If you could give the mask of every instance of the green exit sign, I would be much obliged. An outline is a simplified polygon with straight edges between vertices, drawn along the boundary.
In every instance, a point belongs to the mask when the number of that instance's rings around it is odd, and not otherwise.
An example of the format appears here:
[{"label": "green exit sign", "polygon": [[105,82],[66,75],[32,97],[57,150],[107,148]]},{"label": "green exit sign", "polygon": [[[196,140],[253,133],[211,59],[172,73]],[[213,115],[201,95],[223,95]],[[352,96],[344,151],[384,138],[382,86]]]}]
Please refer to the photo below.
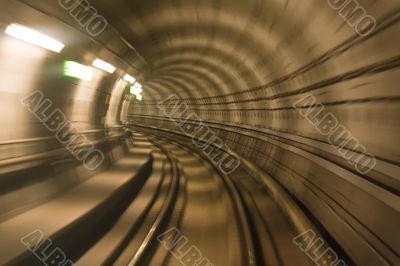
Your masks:
[{"label": "green exit sign", "polygon": [[65,61],[64,64],[64,75],[70,77],[79,79],[89,81],[92,79],[92,68],[72,61]]}]

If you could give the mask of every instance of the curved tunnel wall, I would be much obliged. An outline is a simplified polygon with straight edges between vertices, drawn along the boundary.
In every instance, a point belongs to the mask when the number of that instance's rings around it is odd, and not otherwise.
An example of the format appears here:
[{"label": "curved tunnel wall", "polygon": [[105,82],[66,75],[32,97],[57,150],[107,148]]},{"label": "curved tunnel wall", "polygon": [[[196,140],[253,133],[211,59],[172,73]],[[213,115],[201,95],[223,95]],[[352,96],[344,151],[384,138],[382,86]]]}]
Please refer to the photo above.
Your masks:
[{"label": "curved tunnel wall", "polygon": [[[111,28],[107,28],[103,35],[98,38],[91,37],[56,1],[47,2],[39,1],[1,1],[0,6],[0,104],[2,112],[0,123],[1,174],[0,189],[0,220],[3,221],[39,204],[86,180],[123,156],[131,143],[126,141],[127,137],[122,122],[126,120],[126,112],[130,97],[126,95],[129,84],[122,79],[124,74],[129,73],[141,80],[137,68],[143,63],[139,60],[135,50],[124,42],[119,34]],[[64,43],[65,47],[61,53],[52,52],[8,36],[4,32],[11,23],[21,24],[46,34]],[[64,76],[64,61],[73,61],[90,66],[95,58],[111,61],[118,69],[112,74],[93,68],[93,77],[90,82]],[[61,138],[44,126],[43,122],[51,113],[58,109],[63,113],[68,123],[63,128]],[[75,158],[82,158],[95,149],[102,150],[105,158],[102,165],[95,171],[90,170]],[[24,103],[25,97],[42,94],[41,103],[49,103],[39,110],[43,121],[36,116],[38,112],[32,113]],[[61,144],[60,139],[67,142]]]},{"label": "curved tunnel wall", "polygon": [[[356,262],[384,264],[398,261],[400,243],[395,234],[400,208],[398,199],[400,154],[398,114],[400,113],[398,80],[399,76],[399,2],[390,0],[358,2],[378,21],[375,31],[367,36],[359,36],[326,1],[233,1],[229,0],[197,1],[114,1],[100,0],[91,4],[110,22],[105,32],[98,36],[91,36],[56,2],[12,0],[0,2],[1,28],[15,22],[38,28],[64,42],[67,48],[60,54],[50,53],[16,41],[2,34],[0,38],[0,57],[1,107],[6,115],[1,121],[1,138],[7,159],[54,149],[60,144],[48,140],[48,132],[27,111],[20,107],[20,99],[38,88],[62,110],[76,127],[91,134],[93,140],[103,137],[104,131],[127,122],[128,107],[132,124],[162,128],[179,132],[177,125],[158,108],[157,103],[175,94],[234,151],[254,162],[274,177],[309,211]],[[352,164],[337,153],[327,140],[293,105],[307,94],[313,95],[377,160],[376,168],[366,174],[360,174]],[[113,63],[118,69],[113,76],[98,70],[92,82],[78,82],[61,76],[63,60],[72,60],[88,64],[99,57]],[[139,102],[126,95],[128,84],[120,80],[124,73],[130,73],[144,84],[144,102]],[[360,153],[359,146],[351,142],[344,148],[350,153]],[[15,140],[33,140],[22,145]]]},{"label": "curved tunnel wall", "polygon": [[[4,116],[1,121],[1,139],[5,144],[21,140],[55,137],[22,104],[23,99],[36,91],[40,91],[52,104],[47,113],[59,108],[66,116],[70,123],[70,127],[82,132],[95,132],[122,125],[120,115],[123,107],[123,103],[129,84],[122,80],[122,76],[127,72],[140,78],[135,65],[131,63],[127,55],[123,61],[119,54],[123,53],[129,55],[129,47],[121,45],[122,41],[120,37],[110,29],[105,34],[114,41],[104,44],[100,41],[89,36],[84,30],[67,24],[75,21],[67,12],[62,18],[63,10],[56,1],[52,4],[44,4],[49,10],[45,11],[38,5],[30,1],[28,6],[21,1],[2,1],[1,6],[1,27],[3,32],[10,23],[18,23],[41,31],[59,40],[65,44],[65,49],[59,54],[39,48],[10,37],[2,33],[1,37],[1,104]],[[95,68],[91,82],[63,76],[64,61],[68,60],[90,65],[96,57],[111,61],[118,69],[113,75]],[[37,146],[29,144],[25,147],[19,147],[28,154],[45,150],[47,146],[38,141]],[[10,157],[25,155],[23,154],[13,154],[14,149],[7,147],[12,152],[6,155]],[[59,13],[53,13],[57,6]],[[136,54],[131,49],[132,57]],[[55,15],[50,17],[46,12]],[[46,149],[55,148],[51,146]]]},{"label": "curved tunnel wall", "polygon": [[[214,1],[215,6],[204,4],[195,7],[189,3],[174,7],[169,5],[155,16],[148,15],[145,9],[131,30],[140,32],[138,39],[149,41],[145,51],[158,57],[151,60],[155,69],[145,82],[144,102],[133,102],[130,111],[132,123],[162,128],[181,134],[186,132],[177,126],[185,121],[195,127],[203,122],[233,150],[258,165],[275,178],[312,214],[358,265],[365,265],[396,262],[400,243],[392,233],[396,229],[398,216],[399,164],[398,136],[399,90],[395,84],[399,76],[398,41],[392,38],[399,33],[398,3],[391,1],[383,2],[359,1],[378,20],[377,29],[370,36],[360,36],[324,1],[271,1],[237,2],[233,3]],[[360,144],[377,159],[376,166],[369,173],[359,173],[353,163],[343,158],[323,134],[300,113],[311,105],[303,102],[300,110],[294,107],[295,102],[310,94],[326,108],[324,115],[330,112],[355,138],[343,148],[352,159],[364,151]],[[175,110],[176,104],[157,104],[175,94],[181,99],[180,103],[190,109],[184,113]],[[377,217],[387,217],[384,222]]]}]

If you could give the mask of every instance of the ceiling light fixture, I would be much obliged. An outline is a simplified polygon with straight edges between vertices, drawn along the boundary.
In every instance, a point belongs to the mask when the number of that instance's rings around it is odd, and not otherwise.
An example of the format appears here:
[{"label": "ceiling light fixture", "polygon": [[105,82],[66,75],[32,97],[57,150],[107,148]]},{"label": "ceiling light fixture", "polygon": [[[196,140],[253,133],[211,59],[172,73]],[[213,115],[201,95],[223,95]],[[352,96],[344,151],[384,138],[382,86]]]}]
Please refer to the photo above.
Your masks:
[{"label": "ceiling light fixture", "polygon": [[136,79],[128,74],[126,74],[123,78],[124,80],[132,84],[134,84],[136,81]]},{"label": "ceiling light fixture", "polygon": [[8,35],[21,40],[40,47],[59,53],[62,51],[65,45],[58,41],[50,37],[39,32],[24,26],[15,24],[10,24],[6,29],[5,33]]},{"label": "ceiling light fixture", "polygon": [[112,65],[100,59],[97,59],[93,62],[93,66],[107,72],[111,74],[115,72],[116,68]]}]

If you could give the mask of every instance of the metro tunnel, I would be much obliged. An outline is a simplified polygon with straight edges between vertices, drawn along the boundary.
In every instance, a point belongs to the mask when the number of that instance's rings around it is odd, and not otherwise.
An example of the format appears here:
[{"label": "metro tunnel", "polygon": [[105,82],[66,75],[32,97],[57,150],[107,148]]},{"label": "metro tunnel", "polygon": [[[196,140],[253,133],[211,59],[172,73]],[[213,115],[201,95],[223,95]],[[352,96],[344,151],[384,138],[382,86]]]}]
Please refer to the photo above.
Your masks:
[{"label": "metro tunnel", "polygon": [[105,265],[182,265],[186,266],[267,265],[369,266],[400,265],[400,2],[396,0],[146,0],[1,0],[0,5],[0,249],[0,265],[90,266]]}]

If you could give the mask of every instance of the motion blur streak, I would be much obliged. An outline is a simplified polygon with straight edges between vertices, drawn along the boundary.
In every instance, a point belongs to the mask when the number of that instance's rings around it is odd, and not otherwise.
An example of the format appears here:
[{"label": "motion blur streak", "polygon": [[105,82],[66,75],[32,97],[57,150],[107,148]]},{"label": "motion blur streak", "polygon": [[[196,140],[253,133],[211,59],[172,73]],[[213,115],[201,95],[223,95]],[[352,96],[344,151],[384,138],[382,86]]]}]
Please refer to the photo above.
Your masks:
[{"label": "motion blur streak", "polygon": [[[400,2],[396,0],[302,0],[84,0],[1,0],[0,8],[0,265],[216,265],[358,265],[367,266],[400,265],[400,87]],[[21,25],[56,42],[58,49],[48,49],[52,42],[41,43],[10,33],[9,25]],[[42,96],[41,102],[34,98],[21,102],[34,92]],[[164,103],[172,97],[179,99],[179,104]]]}]

